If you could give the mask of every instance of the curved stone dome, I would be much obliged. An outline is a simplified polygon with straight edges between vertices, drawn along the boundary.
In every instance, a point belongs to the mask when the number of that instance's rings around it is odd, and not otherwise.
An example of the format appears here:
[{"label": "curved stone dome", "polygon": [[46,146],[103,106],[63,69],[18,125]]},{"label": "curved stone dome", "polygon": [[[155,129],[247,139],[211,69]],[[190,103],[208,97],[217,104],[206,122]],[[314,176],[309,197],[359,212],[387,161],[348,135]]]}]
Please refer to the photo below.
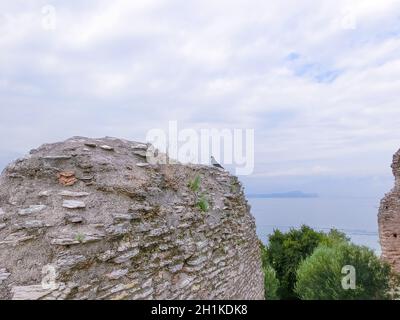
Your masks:
[{"label": "curved stone dome", "polygon": [[[153,149],[150,145],[113,138],[95,139],[75,137],[64,142],[44,145],[11,164],[3,172],[0,179],[0,299],[263,299],[263,278],[259,245],[255,230],[255,224],[237,178],[224,171],[209,166],[173,164],[148,164],[145,153]],[[199,176],[201,182],[195,187],[189,185]],[[199,206],[200,197],[206,202],[206,206]]]}]

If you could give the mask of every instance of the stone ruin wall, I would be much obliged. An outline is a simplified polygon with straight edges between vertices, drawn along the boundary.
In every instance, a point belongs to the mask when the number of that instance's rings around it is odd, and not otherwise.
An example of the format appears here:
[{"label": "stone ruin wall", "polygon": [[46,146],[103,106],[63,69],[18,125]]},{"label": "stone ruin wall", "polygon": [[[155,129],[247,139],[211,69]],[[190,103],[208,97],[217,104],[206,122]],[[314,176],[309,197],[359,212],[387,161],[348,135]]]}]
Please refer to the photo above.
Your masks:
[{"label": "stone ruin wall", "polygon": [[[110,138],[94,139],[75,137],[64,142],[44,145],[8,166],[0,176],[0,299],[264,299],[264,292],[259,241],[255,232],[255,223],[237,177],[215,168],[206,166],[176,164],[172,165],[150,164],[146,162],[146,153],[152,150],[150,145]],[[209,210],[204,212],[196,205],[201,192],[207,197],[210,204]],[[187,184],[198,175],[202,176],[200,190],[194,192]]]},{"label": "stone ruin wall", "polygon": [[400,149],[394,156],[392,166],[393,172],[395,179],[395,187],[382,199],[378,217],[380,242],[382,250],[382,258],[393,266],[395,271],[400,272]]}]

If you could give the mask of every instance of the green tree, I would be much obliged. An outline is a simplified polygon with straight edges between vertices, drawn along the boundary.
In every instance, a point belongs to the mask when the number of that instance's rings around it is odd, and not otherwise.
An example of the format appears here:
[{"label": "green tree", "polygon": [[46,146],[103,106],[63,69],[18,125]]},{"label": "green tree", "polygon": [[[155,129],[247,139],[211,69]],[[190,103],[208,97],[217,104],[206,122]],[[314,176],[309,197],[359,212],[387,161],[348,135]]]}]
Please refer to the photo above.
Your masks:
[{"label": "green tree", "polygon": [[328,233],[324,235],[322,239],[320,244],[323,244],[329,247],[333,246],[340,243],[348,243],[350,242],[350,238],[346,236],[343,232],[341,232],[336,229],[331,229]]},{"label": "green tree", "polygon": [[264,245],[260,242],[261,249],[262,255],[262,263],[264,275],[264,279],[265,299],[268,300],[279,300],[278,292],[280,285],[276,275],[276,272],[267,261],[266,249]]},{"label": "green tree", "polygon": [[299,230],[291,229],[287,234],[275,229],[273,234],[269,236],[269,241],[265,251],[265,260],[275,271],[280,284],[280,287],[278,293],[281,299],[293,299],[297,298],[293,290],[296,279],[296,270],[301,261],[311,254],[321,241],[323,237],[322,233],[317,232],[306,226],[302,226]]},{"label": "green tree", "polygon": [[277,279],[275,270],[269,265],[267,265],[263,267],[264,275],[265,300],[279,300],[278,291],[280,285],[279,284],[279,280]]},{"label": "green tree", "polygon": [[[377,299],[389,299],[389,295],[391,279],[391,274],[390,267],[384,263],[368,248],[344,242],[339,242],[331,246],[328,246],[323,244],[317,248],[313,254],[302,262],[297,271],[297,282],[295,286],[295,291],[301,299],[310,300],[328,300]],[[342,286],[342,280],[347,275],[342,273],[343,266],[350,266],[354,267],[355,275],[355,288],[347,288]]]},{"label": "green tree", "polygon": [[263,251],[263,261],[264,265],[270,265],[276,272],[276,276],[280,284],[278,294],[281,299],[297,299],[298,297],[294,291],[294,286],[296,282],[296,272],[298,267],[303,260],[312,254],[319,244],[324,243],[329,246],[337,243],[344,242],[348,240],[343,233],[336,230],[332,230],[327,234],[322,232],[318,232],[307,226],[303,225],[300,229],[292,229],[285,233],[278,230],[274,230],[273,234],[269,236],[268,244]]}]

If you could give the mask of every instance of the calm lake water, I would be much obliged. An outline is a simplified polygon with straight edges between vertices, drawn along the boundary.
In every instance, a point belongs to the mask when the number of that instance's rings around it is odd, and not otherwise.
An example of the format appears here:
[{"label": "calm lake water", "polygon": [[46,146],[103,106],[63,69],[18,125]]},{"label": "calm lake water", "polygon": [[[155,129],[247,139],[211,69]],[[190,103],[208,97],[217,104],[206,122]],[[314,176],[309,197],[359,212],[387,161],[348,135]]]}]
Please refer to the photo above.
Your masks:
[{"label": "calm lake water", "polygon": [[248,200],[252,207],[251,211],[256,220],[257,232],[261,240],[266,244],[268,235],[275,229],[286,231],[293,227],[298,227],[305,224],[318,230],[327,231],[332,228],[338,229],[346,233],[354,243],[367,246],[375,250],[378,255],[380,250],[378,231],[377,217],[380,199],[370,198],[297,198],[275,199],[264,199],[252,198]]}]

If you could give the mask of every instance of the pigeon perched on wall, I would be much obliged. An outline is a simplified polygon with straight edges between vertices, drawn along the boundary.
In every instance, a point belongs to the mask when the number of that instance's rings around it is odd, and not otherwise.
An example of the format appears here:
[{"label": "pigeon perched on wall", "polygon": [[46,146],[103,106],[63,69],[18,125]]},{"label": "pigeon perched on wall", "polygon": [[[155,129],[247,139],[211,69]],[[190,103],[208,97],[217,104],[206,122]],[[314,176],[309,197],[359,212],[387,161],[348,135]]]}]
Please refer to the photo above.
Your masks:
[{"label": "pigeon perched on wall", "polygon": [[215,167],[217,168],[224,169],[215,159],[212,155],[211,158],[211,164]]}]

